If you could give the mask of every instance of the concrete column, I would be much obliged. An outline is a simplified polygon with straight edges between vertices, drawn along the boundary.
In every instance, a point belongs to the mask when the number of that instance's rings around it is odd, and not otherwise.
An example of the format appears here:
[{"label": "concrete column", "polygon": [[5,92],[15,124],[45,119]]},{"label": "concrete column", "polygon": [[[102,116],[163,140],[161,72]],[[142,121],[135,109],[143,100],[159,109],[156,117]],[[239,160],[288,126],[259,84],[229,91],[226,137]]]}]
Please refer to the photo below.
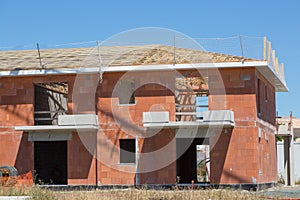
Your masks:
[{"label": "concrete column", "polygon": [[288,136],[285,136],[284,139],[284,161],[285,179],[285,185],[289,186],[293,186],[295,185],[294,174],[294,142],[293,131],[290,132],[292,133]]}]

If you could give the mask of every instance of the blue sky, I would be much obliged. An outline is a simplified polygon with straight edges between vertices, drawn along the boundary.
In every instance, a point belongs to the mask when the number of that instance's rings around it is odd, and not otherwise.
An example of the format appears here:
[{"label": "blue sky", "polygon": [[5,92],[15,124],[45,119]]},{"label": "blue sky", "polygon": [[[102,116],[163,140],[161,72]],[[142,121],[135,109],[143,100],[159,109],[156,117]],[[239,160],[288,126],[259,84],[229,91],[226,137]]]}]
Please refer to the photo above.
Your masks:
[{"label": "blue sky", "polygon": [[113,35],[126,30],[141,27],[162,27],[177,30],[191,37],[227,37],[239,35],[254,36],[266,36],[271,41],[279,60],[285,64],[285,73],[288,86],[290,90],[288,93],[277,93],[277,109],[282,116],[288,115],[291,110],[296,116],[300,118],[300,106],[298,106],[300,97],[299,83],[300,67],[300,52],[298,48],[300,44],[300,1],[296,0],[283,1],[275,0],[254,0],[248,1],[244,0],[210,1],[192,0],[194,1],[157,0],[147,1],[135,0],[79,1],[60,1],[56,0],[48,1],[32,1],[0,0],[0,47],[33,44],[38,42],[44,44],[56,44],[96,40],[103,40]]}]

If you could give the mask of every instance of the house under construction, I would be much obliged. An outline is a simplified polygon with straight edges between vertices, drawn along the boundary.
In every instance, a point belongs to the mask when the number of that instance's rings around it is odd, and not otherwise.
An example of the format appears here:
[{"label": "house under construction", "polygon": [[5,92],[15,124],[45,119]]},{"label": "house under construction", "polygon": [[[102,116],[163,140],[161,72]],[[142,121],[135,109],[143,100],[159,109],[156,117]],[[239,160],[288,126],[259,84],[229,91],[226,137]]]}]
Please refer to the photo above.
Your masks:
[{"label": "house under construction", "polygon": [[95,48],[78,48],[0,51],[0,165],[10,165],[15,167],[20,174],[33,173],[36,183],[59,185],[132,185],[209,183],[215,185],[247,185],[255,187],[262,185],[271,185],[277,182],[277,167],[275,134],[276,130],[275,119],[275,92],[283,92],[288,90],[284,78],[283,69],[265,39],[262,59],[254,59],[176,47],[176,56],[173,47],[161,45],[127,46],[111,46],[101,47],[100,52]]}]

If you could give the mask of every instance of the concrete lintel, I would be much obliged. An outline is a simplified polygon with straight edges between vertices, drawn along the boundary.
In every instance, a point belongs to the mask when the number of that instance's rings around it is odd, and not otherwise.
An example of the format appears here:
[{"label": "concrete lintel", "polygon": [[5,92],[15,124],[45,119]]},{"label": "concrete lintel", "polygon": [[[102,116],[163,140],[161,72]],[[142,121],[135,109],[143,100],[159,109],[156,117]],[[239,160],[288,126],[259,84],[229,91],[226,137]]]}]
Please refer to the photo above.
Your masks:
[{"label": "concrete lintel", "polygon": [[60,141],[71,140],[72,138],[72,133],[70,132],[57,132],[41,133],[37,133],[31,132],[28,137],[28,141]]},{"label": "concrete lintel", "polygon": [[234,123],[230,121],[209,122],[197,121],[179,121],[181,122],[177,122],[159,123],[144,123],[144,127],[146,128],[155,129],[186,129],[205,128],[209,128],[234,127]]},{"label": "concrete lintel", "polygon": [[145,128],[160,129],[164,129],[168,128],[175,129],[184,129],[207,128],[214,128],[229,127],[233,127],[235,126],[234,119],[234,115],[233,111],[229,110],[208,110],[210,111],[206,111],[202,112],[203,116],[203,120],[189,121],[173,121],[169,122],[168,120],[169,118],[169,113],[167,112],[144,112],[143,115],[143,120],[144,124],[143,124]]},{"label": "concrete lintel", "polygon": [[56,132],[61,131],[59,132],[64,132],[68,131],[69,132],[82,130],[83,131],[96,131],[100,128],[97,126],[93,125],[89,125],[71,126],[67,126],[49,125],[43,125],[39,126],[16,126],[13,128],[17,131],[22,131],[32,133],[41,133],[54,131]]}]

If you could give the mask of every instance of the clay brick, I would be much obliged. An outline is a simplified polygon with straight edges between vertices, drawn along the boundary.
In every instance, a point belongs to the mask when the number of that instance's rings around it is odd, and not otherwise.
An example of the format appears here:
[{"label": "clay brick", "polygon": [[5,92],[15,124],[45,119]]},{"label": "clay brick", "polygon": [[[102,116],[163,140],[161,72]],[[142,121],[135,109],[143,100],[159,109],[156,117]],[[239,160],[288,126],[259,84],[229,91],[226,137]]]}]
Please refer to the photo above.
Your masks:
[{"label": "clay brick", "polygon": [[[276,165],[275,153],[276,151],[273,133],[269,133],[269,143],[263,140],[262,143],[265,147],[257,149],[257,129],[253,130],[250,128],[243,129],[236,128],[239,126],[254,126],[253,120],[257,119],[256,108],[256,99],[257,91],[253,90],[256,79],[255,80],[256,73],[254,68],[241,69],[220,70],[226,89],[227,95],[223,95],[224,90],[220,89],[219,76],[214,75],[210,79],[211,83],[209,85],[213,91],[209,98],[209,109],[231,109],[235,112],[236,126],[231,134],[223,135],[211,153],[211,159],[215,159],[216,163],[212,163],[212,183],[238,183],[242,182],[220,170],[233,168],[231,175],[242,177],[242,181],[246,180],[251,184],[251,178],[248,178],[257,170],[258,166],[262,166],[264,175],[257,181],[262,182],[272,180],[276,180],[276,168],[269,170],[265,169],[271,164]],[[15,107],[1,108],[1,125],[29,125],[33,124],[33,83],[57,81],[66,80],[69,84],[69,101],[68,103],[69,113],[72,113],[72,106],[76,106],[73,97],[73,84],[75,79],[75,75],[46,77],[44,76],[35,77],[3,79],[0,91],[2,105],[11,104],[18,104],[21,102],[31,105],[28,107]],[[117,97],[110,98],[115,84],[122,73],[116,73],[114,74],[105,74],[103,86],[99,87],[97,102],[99,121],[102,123],[113,123],[100,126],[104,129],[116,129],[109,131],[105,131],[106,138],[104,140],[99,140],[100,144],[106,144],[106,139],[113,143],[120,138],[126,137],[126,133],[119,131],[119,125],[115,124],[115,120],[111,117],[103,114],[100,110],[109,111],[113,108],[116,109],[118,116],[126,118],[129,115],[123,113],[127,110],[119,106]],[[134,106],[127,106],[134,125],[142,120],[142,112],[153,110],[165,110],[170,112],[170,119],[175,120],[175,99],[169,91],[158,85],[149,84],[142,87],[153,90],[148,92],[141,89],[137,91],[136,99],[138,103]],[[88,170],[87,177],[75,179],[69,178],[69,184],[95,184],[95,160],[90,158],[76,134],[74,134],[72,141],[68,145],[68,151],[73,152],[68,155],[70,177],[85,170]],[[121,171],[112,170],[109,166],[106,166],[99,162],[98,165],[98,173],[101,184],[134,184],[134,174],[128,174]],[[176,176],[176,162],[171,165],[151,173],[141,174],[141,182],[162,183],[174,183]],[[140,151],[152,151],[160,148],[170,141],[167,136],[173,135],[167,131],[160,135],[158,135],[151,141],[140,139]],[[3,156],[4,161],[13,164],[12,158],[23,162],[27,155],[17,155],[17,150],[19,146],[20,138],[7,138],[2,141],[1,135],[0,146],[10,146],[11,153]],[[262,109],[263,119],[273,124],[275,105],[275,90],[267,83],[270,88],[271,94],[269,101],[270,106],[265,106]],[[98,155],[107,154],[113,156],[109,159],[117,165],[119,159],[117,150],[110,149],[109,145],[101,145],[98,149]],[[141,82],[156,76],[150,76],[144,73],[140,73],[137,80]],[[251,76],[251,81],[240,81],[239,76],[246,73]],[[164,83],[171,78],[165,76],[162,78],[158,76],[154,80],[158,82]],[[24,142],[28,153],[32,147],[29,142]],[[127,170],[134,170],[136,167],[121,166]],[[91,92],[91,88],[83,87],[82,91]],[[90,166],[84,168],[83,164],[88,162]],[[29,159],[33,159],[32,152],[29,152]],[[267,151],[269,154],[269,159],[264,158]],[[265,81],[262,77],[258,73],[258,77]],[[156,157],[154,161],[162,158]],[[175,151],[176,147],[170,151]],[[83,104],[86,102],[78,102]]]}]

